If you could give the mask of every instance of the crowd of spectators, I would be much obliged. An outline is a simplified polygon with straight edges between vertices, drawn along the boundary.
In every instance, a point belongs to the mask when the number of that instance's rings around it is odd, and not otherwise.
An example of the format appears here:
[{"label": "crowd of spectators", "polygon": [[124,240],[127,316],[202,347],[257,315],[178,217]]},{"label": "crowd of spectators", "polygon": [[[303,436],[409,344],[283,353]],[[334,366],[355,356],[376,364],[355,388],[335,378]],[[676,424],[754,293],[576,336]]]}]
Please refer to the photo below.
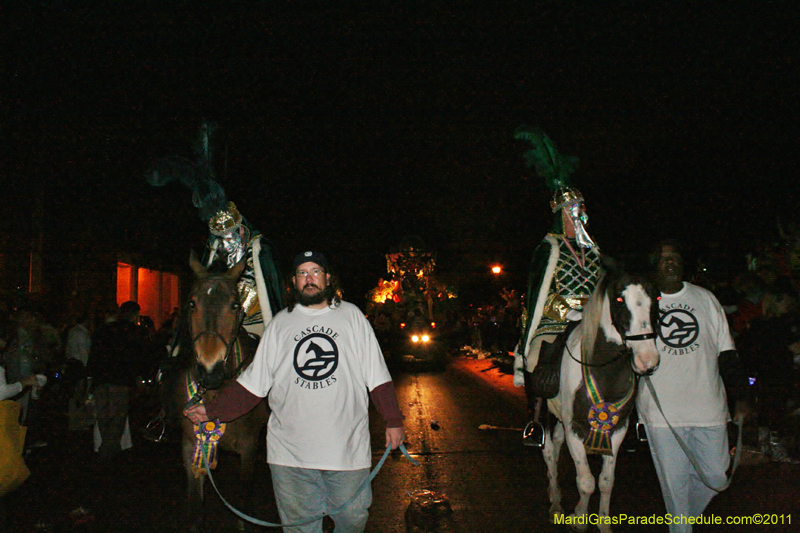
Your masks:
[{"label": "crowd of spectators", "polygon": [[755,408],[755,422],[757,427],[759,451],[775,460],[794,462],[798,455],[798,415],[800,411],[800,395],[798,391],[800,372],[800,317],[798,277],[788,269],[780,271],[774,262],[770,267],[736,273],[731,280],[715,280],[703,275],[699,281],[715,293],[725,309],[743,368],[749,378],[751,402]]},{"label": "crowd of spectators", "polygon": [[[27,426],[26,452],[47,445],[47,436],[60,429],[62,420],[70,420],[65,429],[90,429],[93,419],[79,416],[84,414],[82,407],[93,395],[90,371],[102,372],[97,365],[102,342],[98,343],[98,334],[109,330],[109,325],[120,320],[120,310],[84,310],[76,313],[57,324],[51,322],[44,306],[33,300],[11,304],[0,300],[0,366],[5,372],[5,381],[10,384],[23,381],[36,374],[47,376],[48,384],[41,392],[27,386],[10,398],[22,405],[21,423]],[[166,347],[172,339],[174,318],[166,322],[158,331],[148,316],[138,316],[138,310],[130,332],[136,341],[133,352],[129,353],[130,362],[125,364],[126,383],[133,388],[142,387],[154,381],[160,363],[167,355]]]}]

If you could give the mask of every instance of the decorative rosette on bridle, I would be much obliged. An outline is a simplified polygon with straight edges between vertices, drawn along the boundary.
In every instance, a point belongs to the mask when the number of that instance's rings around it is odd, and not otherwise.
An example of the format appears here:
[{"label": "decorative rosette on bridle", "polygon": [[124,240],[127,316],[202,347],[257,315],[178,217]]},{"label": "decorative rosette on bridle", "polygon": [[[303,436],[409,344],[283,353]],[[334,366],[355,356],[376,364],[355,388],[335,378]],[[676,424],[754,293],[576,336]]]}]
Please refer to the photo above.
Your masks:
[{"label": "decorative rosette on bridle", "polygon": [[589,430],[584,440],[584,445],[587,453],[595,453],[603,455],[612,455],[611,438],[611,433],[620,420],[619,412],[633,396],[635,387],[634,379],[631,375],[631,384],[626,395],[616,402],[610,403],[604,401],[598,389],[597,384],[589,369],[588,365],[583,365],[583,373],[587,391],[587,395],[591,403],[588,414]]},{"label": "decorative rosette on bridle", "polygon": [[[196,478],[207,474],[204,464],[204,459],[210,469],[216,468],[218,454],[217,450],[218,444],[224,433],[226,424],[221,422],[217,419],[212,421],[207,421],[200,424],[195,424],[193,429],[196,439],[195,445],[193,453],[191,467]],[[198,392],[198,387],[194,380],[187,374],[186,379],[186,394],[191,403],[197,397],[197,403],[203,402]]]},{"label": "decorative rosette on bridle", "polygon": [[196,441],[192,461],[192,470],[196,477],[207,474],[204,464],[204,457],[209,469],[215,469],[217,465],[218,451],[218,442],[222,437],[224,433],[226,425],[218,420],[204,422],[198,425],[194,425],[194,432],[197,440]]}]

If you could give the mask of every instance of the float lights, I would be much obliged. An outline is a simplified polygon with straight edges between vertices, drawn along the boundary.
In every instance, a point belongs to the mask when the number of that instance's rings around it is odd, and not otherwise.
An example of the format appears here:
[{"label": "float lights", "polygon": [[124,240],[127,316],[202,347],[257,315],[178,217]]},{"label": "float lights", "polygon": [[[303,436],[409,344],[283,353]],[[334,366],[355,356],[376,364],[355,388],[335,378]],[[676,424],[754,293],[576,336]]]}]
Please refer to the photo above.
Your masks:
[{"label": "float lights", "polygon": [[499,265],[493,265],[491,268],[491,272],[496,275],[501,274],[502,272],[502,267]]}]

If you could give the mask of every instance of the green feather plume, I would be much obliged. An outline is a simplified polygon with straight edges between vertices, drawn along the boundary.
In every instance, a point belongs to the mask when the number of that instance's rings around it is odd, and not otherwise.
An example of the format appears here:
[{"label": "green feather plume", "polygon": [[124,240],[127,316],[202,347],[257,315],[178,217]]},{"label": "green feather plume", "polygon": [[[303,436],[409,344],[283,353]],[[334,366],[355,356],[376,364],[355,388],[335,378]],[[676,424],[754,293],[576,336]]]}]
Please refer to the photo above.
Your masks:
[{"label": "green feather plume", "polygon": [[523,158],[528,168],[535,167],[536,173],[545,178],[545,183],[549,189],[556,191],[563,187],[571,187],[571,176],[578,167],[578,158],[573,156],[564,156],[559,153],[554,144],[540,128],[532,128],[521,125],[514,134],[514,139],[530,142],[534,147],[523,154]]}]

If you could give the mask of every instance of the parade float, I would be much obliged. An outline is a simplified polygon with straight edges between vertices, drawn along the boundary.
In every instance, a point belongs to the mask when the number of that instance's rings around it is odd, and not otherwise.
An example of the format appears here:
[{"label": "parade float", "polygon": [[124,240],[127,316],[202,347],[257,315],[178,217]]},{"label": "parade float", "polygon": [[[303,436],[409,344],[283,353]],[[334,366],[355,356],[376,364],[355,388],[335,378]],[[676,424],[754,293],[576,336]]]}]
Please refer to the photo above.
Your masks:
[{"label": "parade float", "polygon": [[380,279],[376,287],[367,294],[367,312],[386,355],[393,362],[442,368],[446,364],[447,354],[457,319],[457,291],[434,275],[436,264],[435,253],[427,250],[421,239],[413,237],[404,240],[396,251],[386,254],[387,277]]}]

